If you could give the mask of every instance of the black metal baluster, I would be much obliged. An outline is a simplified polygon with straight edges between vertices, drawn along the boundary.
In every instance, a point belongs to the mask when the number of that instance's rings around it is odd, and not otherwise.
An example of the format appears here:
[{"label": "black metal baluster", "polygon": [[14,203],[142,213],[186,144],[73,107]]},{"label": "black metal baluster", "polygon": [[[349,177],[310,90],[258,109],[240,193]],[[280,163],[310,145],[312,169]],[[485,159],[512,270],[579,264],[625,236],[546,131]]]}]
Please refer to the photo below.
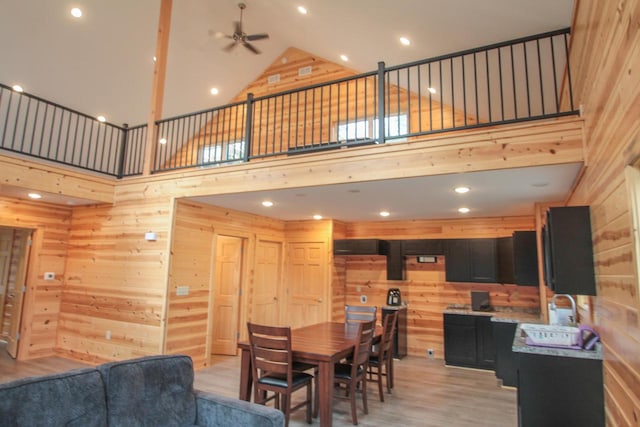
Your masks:
[{"label": "black metal baluster", "polygon": [[476,52],[474,52],[473,55],[474,78],[475,100],[475,114],[476,118],[475,120],[476,124],[480,123],[481,122],[480,117],[479,105],[478,94],[478,88],[477,65],[477,61]]},{"label": "black metal baluster", "polygon": [[501,48],[498,48],[498,61],[499,71],[500,93],[501,116],[502,121],[504,121],[505,120],[504,101],[503,78],[502,73],[502,61]]},{"label": "black metal baluster", "polygon": [[566,67],[568,79],[568,83],[570,98],[571,111],[575,111],[574,105],[572,88],[572,84],[570,68],[570,56],[568,48],[567,33],[565,33],[564,36],[565,55],[566,63]]},{"label": "black metal baluster", "polygon": [[487,85],[487,91],[488,107],[488,111],[489,123],[493,122],[492,121],[491,95],[490,74],[490,72],[488,50],[485,50],[485,54]]},{"label": "black metal baluster", "polygon": [[511,68],[512,81],[514,110],[515,114],[514,119],[517,119],[518,117],[517,94],[516,91],[515,70],[514,60],[513,45],[510,45]]},{"label": "black metal baluster", "polygon": [[454,130],[457,126],[456,127],[455,116],[455,97],[454,82],[455,80],[454,75],[453,58],[451,58],[450,61],[451,84],[452,108],[452,127]]},{"label": "black metal baluster", "polygon": [[542,114],[545,115],[546,111],[544,96],[543,78],[542,73],[542,67],[541,60],[540,47],[539,38],[536,42],[538,58],[539,77],[540,85],[540,90],[542,109]]},{"label": "black metal baluster", "polygon": [[555,113],[559,113],[560,109],[558,89],[558,83],[556,67],[555,55],[554,40],[551,36],[549,39],[551,51],[552,64],[553,78],[554,85],[555,103],[556,108]]},{"label": "black metal baluster", "polygon": [[[528,62],[527,47],[526,43],[522,43],[524,56],[525,79],[526,91],[527,95],[528,117],[531,117],[531,109],[530,90],[529,77],[528,66]],[[540,56],[538,54],[538,64],[540,60]],[[539,82],[542,84],[542,81]]]},{"label": "black metal baluster", "polygon": [[463,101],[463,121],[465,128],[467,125],[467,117],[468,113],[467,110],[466,87],[466,73],[465,56],[463,55],[461,56],[462,74],[462,79]]}]

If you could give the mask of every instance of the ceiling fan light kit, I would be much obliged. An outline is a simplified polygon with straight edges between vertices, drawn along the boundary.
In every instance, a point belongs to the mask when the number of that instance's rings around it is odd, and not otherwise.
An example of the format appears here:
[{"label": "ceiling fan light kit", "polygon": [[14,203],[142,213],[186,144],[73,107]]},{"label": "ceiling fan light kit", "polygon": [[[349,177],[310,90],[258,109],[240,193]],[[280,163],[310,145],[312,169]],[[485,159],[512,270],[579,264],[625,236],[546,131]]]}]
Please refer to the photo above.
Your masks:
[{"label": "ceiling fan light kit", "polygon": [[246,3],[239,3],[238,6],[240,10],[240,20],[234,22],[234,31],[232,35],[228,35],[221,33],[215,33],[218,38],[220,34],[222,34],[222,36],[234,40],[222,49],[226,52],[229,52],[235,48],[238,44],[242,44],[246,48],[255,54],[260,54],[261,52],[249,42],[268,39],[269,35],[266,33],[261,33],[248,35],[243,30],[243,12],[246,7]]}]

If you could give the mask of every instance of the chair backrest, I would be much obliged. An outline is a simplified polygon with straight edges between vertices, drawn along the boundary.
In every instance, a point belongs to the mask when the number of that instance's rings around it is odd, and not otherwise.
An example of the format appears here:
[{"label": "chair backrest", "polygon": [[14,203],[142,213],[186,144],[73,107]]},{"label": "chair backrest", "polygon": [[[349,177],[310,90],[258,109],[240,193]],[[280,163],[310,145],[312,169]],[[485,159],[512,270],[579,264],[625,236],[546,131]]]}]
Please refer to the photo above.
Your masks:
[{"label": "chair backrest", "polygon": [[372,321],[376,321],[377,307],[375,306],[363,306],[345,305],[345,323],[359,323]]},{"label": "chair backrest", "polygon": [[354,352],[352,366],[352,378],[356,377],[359,370],[366,371],[366,367],[368,363],[370,353],[373,339],[375,332],[375,320],[367,322],[361,322],[358,326],[357,342],[354,348]]},{"label": "chair backrest", "polygon": [[381,359],[385,359],[391,356],[392,345],[398,316],[398,310],[393,310],[395,311],[390,312],[384,316],[383,325],[383,331],[380,346],[377,353]]},{"label": "chair backrest", "polygon": [[287,376],[287,383],[291,385],[292,370],[291,327],[279,327],[254,324],[249,322],[247,323],[249,335],[251,359],[251,364],[254,381],[256,381],[265,374],[278,374]]}]

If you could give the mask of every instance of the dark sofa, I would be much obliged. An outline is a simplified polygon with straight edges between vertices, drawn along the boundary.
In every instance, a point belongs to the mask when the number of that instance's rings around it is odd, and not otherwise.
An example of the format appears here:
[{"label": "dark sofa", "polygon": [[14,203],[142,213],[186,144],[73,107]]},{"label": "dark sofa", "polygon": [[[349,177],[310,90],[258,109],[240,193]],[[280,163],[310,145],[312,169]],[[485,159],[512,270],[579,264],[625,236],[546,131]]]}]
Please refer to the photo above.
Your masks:
[{"label": "dark sofa", "polygon": [[151,356],[143,358],[101,365],[96,368],[81,369],[59,374],[22,379],[0,385],[0,426],[30,426],[102,427],[107,426],[125,427],[200,426],[207,427],[248,426],[267,427],[284,426],[283,412],[263,406],[192,389],[194,374],[192,360],[187,356]]}]

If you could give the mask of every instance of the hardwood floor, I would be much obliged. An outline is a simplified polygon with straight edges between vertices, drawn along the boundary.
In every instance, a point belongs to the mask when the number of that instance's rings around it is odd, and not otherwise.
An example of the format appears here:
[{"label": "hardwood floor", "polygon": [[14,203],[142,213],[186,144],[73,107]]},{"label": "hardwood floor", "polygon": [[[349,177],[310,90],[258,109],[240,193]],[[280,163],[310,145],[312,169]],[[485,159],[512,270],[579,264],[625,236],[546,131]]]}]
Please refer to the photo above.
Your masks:
[{"label": "hardwood floor", "polygon": [[[385,403],[380,402],[375,384],[368,384],[369,415],[363,415],[360,400],[358,406],[358,418],[360,426],[477,427],[512,427],[517,425],[516,404],[516,390],[499,387],[493,372],[445,367],[442,360],[430,360],[414,356],[395,361],[396,375],[395,387],[392,395],[385,395]],[[238,396],[240,357],[220,356],[214,359],[210,367],[195,372],[195,388],[233,397]],[[22,362],[13,361],[5,352],[4,345],[0,344],[0,382],[31,376],[64,371],[89,366],[82,363],[55,357]],[[333,425],[339,427],[352,425],[348,401],[335,400],[334,405]],[[304,409],[292,413],[290,426],[306,426],[304,419]],[[314,419],[313,425],[319,425],[318,419]]]}]

